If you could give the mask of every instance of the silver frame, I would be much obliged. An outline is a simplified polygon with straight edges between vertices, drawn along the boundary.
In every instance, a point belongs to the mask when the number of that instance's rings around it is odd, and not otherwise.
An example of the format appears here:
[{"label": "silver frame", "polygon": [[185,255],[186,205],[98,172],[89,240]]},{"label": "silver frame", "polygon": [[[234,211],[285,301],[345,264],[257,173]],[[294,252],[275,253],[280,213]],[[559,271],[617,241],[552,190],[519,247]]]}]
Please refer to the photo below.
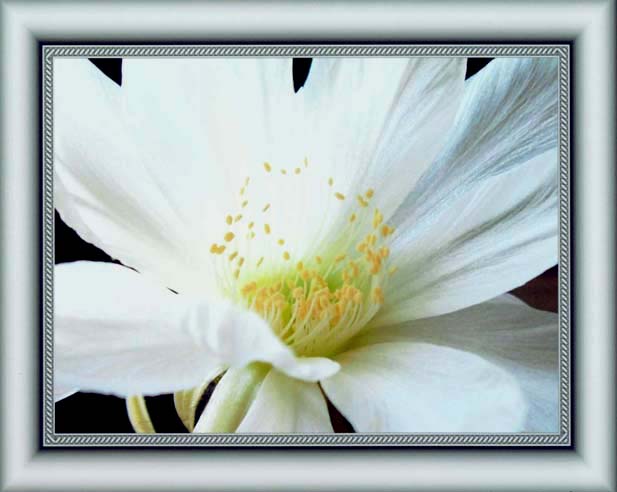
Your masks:
[{"label": "silver frame", "polygon": [[[131,1],[98,3],[11,2],[0,0],[2,43],[1,132],[2,174],[1,233],[2,269],[2,389],[0,490],[158,490],[229,489],[446,490],[538,490],[615,491],[615,311],[614,213],[615,180],[615,1],[609,0],[581,3],[560,0],[549,2],[471,2],[381,3],[351,2],[332,5],[228,2],[178,3],[172,8],[164,3]],[[414,42],[458,43],[507,41],[525,43],[550,39],[571,43],[573,60],[572,85],[574,95],[572,165],[573,212],[570,223],[573,242],[572,320],[577,332],[570,349],[575,362],[572,374],[574,391],[573,438],[569,446],[555,449],[414,449],[230,450],[100,450],[95,453],[76,449],[61,452],[45,446],[40,431],[40,367],[41,305],[50,306],[49,290],[41,297],[41,254],[49,255],[48,247],[41,251],[40,192],[49,193],[40,180],[39,72],[43,58],[38,42],[100,41],[121,42],[141,40],[203,42],[205,32],[210,43],[276,41],[282,44],[304,41],[383,42],[385,36],[391,44]],[[53,363],[45,353],[45,365]],[[43,229],[52,227],[45,219]]]}]

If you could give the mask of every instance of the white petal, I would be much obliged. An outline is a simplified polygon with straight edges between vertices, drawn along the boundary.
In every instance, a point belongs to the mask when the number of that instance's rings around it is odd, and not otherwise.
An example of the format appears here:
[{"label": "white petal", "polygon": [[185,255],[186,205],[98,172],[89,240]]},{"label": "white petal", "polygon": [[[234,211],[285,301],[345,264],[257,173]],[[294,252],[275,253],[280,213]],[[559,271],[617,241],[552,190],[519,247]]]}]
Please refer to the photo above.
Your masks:
[{"label": "white petal", "polygon": [[55,281],[55,374],[63,384],[82,389],[121,395],[166,393],[197,386],[219,365],[241,367],[253,361],[268,362],[294,377],[316,381],[338,370],[337,364],[327,359],[298,359],[273,333],[268,325],[254,313],[237,309],[227,303],[205,301],[175,294],[150,282],[148,278],[119,265],[79,262],[57,265]]},{"label": "white petal", "polygon": [[522,395],[514,378],[498,367],[473,354],[425,343],[388,342],[354,348],[336,357],[342,368],[337,374],[321,383],[327,396],[358,432],[515,432],[521,430],[526,410]]},{"label": "white petal", "polygon": [[[274,158],[274,151],[283,153],[281,159],[290,164],[302,162],[303,152],[292,140],[292,134],[302,132],[289,121],[295,118],[291,68],[291,60],[139,59],[123,61],[123,87],[117,87],[86,60],[66,59],[55,63],[55,133],[56,205],[63,219],[85,239],[99,246],[112,256],[144,273],[153,274],[178,292],[209,293],[217,291],[217,277],[213,273],[209,249],[212,243],[220,243],[228,229],[225,219],[227,214],[237,215],[242,209],[238,193],[246,178],[255,172],[263,173],[263,161]],[[259,196],[247,196],[259,212],[266,202]]]},{"label": "white petal", "polygon": [[246,415],[239,426],[236,432],[270,432],[287,433],[302,432],[306,433],[321,432],[333,432],[325,400],[317,384],[304,382],[292,379],[273,369],[266,377]]},{"label": "white petal", "polygon": [[449,145],[396,214],[393,220],[399,232],[391,248],[393,260],[400,269],[389,285],[388,307],[381,312],[381,322],[385,323],[436,315],[473,305],[515,288],[554,265],[557,260],[557,204],[558,164],[556,148],[557,122],[557,66],[552,59],[500,59],[492,62],[466,88],[465,99]]},{"label": "white petal", "polygon": [[182,175],[173,169],[173,163],[160,161],[148,153],[149,148],[133,136],[125,121],[122,90],[102,74],[95,66],[85,59],[62,59],[54,61],[54,191],[55,205],[63,219],[87,241],[96,245],[113,257],[145,273],[154,274],[176,290],[183,290],[191,277],[195,283],[199,272],[186,249],[187,235],[169,192],[151,169],[156,166],[165,168],[176,174],[176,179],[168,176],[167,187],[184,191],[179,181]]},{"label": "white petal", "polygon": [[305,87],[298,93],[305,98],[307,121],[311,122],[306,132],[314,135],[311,153],[318,164],[322,165],[324,177],[333,176],[335,189],[351,198],[351,205],[357,205],[354,200],[356,194],[373,188],[377,190],[374,202],[387,217],[405,197],[445,143],[445,138],[458,109],[464,85],[465,60],[452,58],[416,58],[386,59],[372,58],[326,59],[314,59]]},{"label": "white petal", "polygon": [[333,432],[325,400],[317,384],[304,382],[292,379],[277,371],[272,370],[268,374],[261,385],[249,410],[238,427],[237,432],[271,432],[286,433],[303,432],[307,433],[318,432]]},{"label": "white petal", "polygon": [[[123,87],[119,89],[86,60],[58,60],[55,67],[55,120],[56,202],[63,219],[83,237],[144,274],[153,275],[178,292],[216,293],[220,283],[209,250],[212,243],[221,243],[227,229],[226,214],[245,216],[233,230],[237,238],[228,247],[243,252],[248,266],[265,257],[264,269],[281,267],[282,255],[271,255],[276,239],[282,238],[294,259],[305,259],[318,254],[331,245],[355,204],[354,195],[369,188],[381,188],[374,201],[387,216],[401,201],[442,145],[459,103],[463,85],[464,60],[453,59],[347,60],[340,69],[339,62],[316,61],[306,86],[297,96],[292,93],[291,60],[168,60],[132,59],[123,61]],[[247,243],[245,227],[254,221],[259,235],[268,222],[273,235]],[[335,198],[334,191],[350,195],[344,204]],[[251,179],[242,197],[238,195],[247,177]],[[263,161],[272,163],[272,173],[264,172]],[[332,189],[327,183],[331,175],[336,183]],[[271,208],[266,216],[262,211],[268,203]],[[330,66],[326,76],[321,67]]]},{"label": "white petal", "polygon": [[79,390],[73,388],[69,386],[66,386],[59,382],[54,379],[54,402],[57,402],[72,395]]},{"label": "white petal", "polygon": [[354,342],[360,345],[400,341],[429,343],[446,346],[476,354],[506,370],[515,377],[524,394],[529,409],[524,430],[531,432],[556,432],[558,428],[558,322],[556,314],[533,309],[509,294],[493,300],[450,314],[389,327],[383,327],[368,331]]}]

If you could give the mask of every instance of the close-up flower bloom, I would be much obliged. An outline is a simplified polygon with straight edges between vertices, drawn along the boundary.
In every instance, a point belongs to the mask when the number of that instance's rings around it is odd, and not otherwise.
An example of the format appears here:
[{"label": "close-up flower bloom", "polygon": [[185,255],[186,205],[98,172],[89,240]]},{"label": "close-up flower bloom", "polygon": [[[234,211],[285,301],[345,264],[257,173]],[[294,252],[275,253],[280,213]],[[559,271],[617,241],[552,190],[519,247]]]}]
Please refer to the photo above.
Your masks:
[{"label": "close-up flower bloom", "polygon": [[[81,238],[108,253],[117,263],[81,261],[56,265],[54,283],[54,377],[56,400],[81,390],[125,397],[134,427],[145,432],[150,427],[142,396],[174,393],[177,412],[192,432],[332,432],[328,400],[358,432],[556,432],[558,427],[557,314],[533,309],[508,293],[557,264],[558,243],[557,62],[556,58],[497,58],[467,81],[463,58],[316,58],[303,87],[294,92],[291,59],[123,59],[122,85],[115,84],[86,59],[57,59],[54,64],[54,201],[60,216]],[[197,404],[207,387],[214,388],[203,413],[196,415]]]}]

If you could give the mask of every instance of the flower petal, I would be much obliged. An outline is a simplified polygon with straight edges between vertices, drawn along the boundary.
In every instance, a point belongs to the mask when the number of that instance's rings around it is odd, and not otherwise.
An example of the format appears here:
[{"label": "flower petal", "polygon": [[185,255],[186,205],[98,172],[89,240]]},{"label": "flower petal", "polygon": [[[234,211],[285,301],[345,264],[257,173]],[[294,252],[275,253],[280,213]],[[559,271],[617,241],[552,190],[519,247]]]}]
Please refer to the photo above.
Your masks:
[{"label": "flower petal", "polygon": [[381,312],[381,323],[388,323],[442,314],[466,307],[511,290],[557,263],[557,246],[558,162],[556,149],[557,133],[557,64],[552,58],[532,59],[496,59],[470,81],[449,144],[392,219],[399,232],[391,247],[391,257],[400,269],[389,284],[388,307]]},{"label": "flower petal", "polygon": [[465,59],[455,58],[355,58],[337,59],[319,58],[314,60],[305,86],[299,93],[305,100],[308,125],[307,132],[314,135],[311,153],[315,161],[322,164],[325,177],[331,176],[338,191],[353,198],[370,187],[378,190],[374,200],[387,218],[401,202],[444,145],[447,132],[452,124],[462,97],[464,83]]},{"label": "flower petal", "polygon": [[149,395],[172,392],[197,386],[219,365],[242,367],[254,361],[262,361],[272,364],[293,377],[314,381],[331,374],[338,369],[338,364],[323,358],[299,359],[275,336],[265,321],[252,312],[240,310],[227,303],[205,301],[175,294],[150,282],[147,278],[129,269],[117,265],[83,262],[56,266],[55,291],[55,374],[63,384],[83,389],[126,396],[137,394]]},{"label": "flower petal", "polygon": [[93,64],[84,59],[59,59],[54,62],[54,197],[55,205],[64,221],[85,240],[96,245],[114,258],[145,273],[156,275],[162,282],[178,291],[187,289],[187,283],[198,283],[199,271],[186,249],[189,238],[167,189],[152,171],[155,166],[163,167],[177,177],[168,176],[167,184],[181,194],[186,191],[180,181],[183,175],[168,162],[162,162],[148,152],[149,148],[136,138],[126,123],[122,89],[105,77]]},{"label": "flower petal", "polygon": [[360,346],[396,342],[418,342],[440,345],[476,354],[505,370],[515,377],[524,394],[528,408],[524,430],[530,432],[558,432],[558,391],[559,387],[558,366],[558,320],[556,314],[532,309],[511,295],[504,295],[490,301],[451,314],[370,330],[353,342]]},{"label": "flower petal", "polygon": [[356,347],[336,357],[342,369],[334,376],[321,382],[326,395],[358,432],[515,432],[521,430],[526,410],[520,390],[515,380],[508,373],[473,354],[431,344],[402,342],[397,341]]},{"label": "flower petal", "polygon": [[279,371],[273,370],[268,373],[259,389],[253,402],[238,428],[236,432],[268,432],[289,433],[302,432],[306,433],[325,432],[333,432],[327,407],[326,402],[317,384],[292,379]]},{"label": "flower petal", "polygon": [[71,387],[66,386],[61,383],[54,378],[54,402],[57,402],[74,394],[79,391]]},{"label": "flower petal", "polygon": [[[295,116],[290,60],[166,59],[132,59],[123,61],[123,87],[118,87],[106,78],[87,60],[63,59],[55,62],[55,137],[56,205],[63,219],[86,240],[95,244],[112,256],[144,273],[156,275],[163,283],[177,291],[196,293],[215,293],[218,287],[209,252],[211,244],[221,242],[227,230],[226,216],[240,214],[238,192],[253,171],[263,171],[263,161],[272,158],[272,148],[288,156],[288,150],[297,147],[290,137],[301,130],[289,123]],[[294,150],[295,162],[301,162],[303,149]],[[251,196],[260,211],[266,201]]]}]

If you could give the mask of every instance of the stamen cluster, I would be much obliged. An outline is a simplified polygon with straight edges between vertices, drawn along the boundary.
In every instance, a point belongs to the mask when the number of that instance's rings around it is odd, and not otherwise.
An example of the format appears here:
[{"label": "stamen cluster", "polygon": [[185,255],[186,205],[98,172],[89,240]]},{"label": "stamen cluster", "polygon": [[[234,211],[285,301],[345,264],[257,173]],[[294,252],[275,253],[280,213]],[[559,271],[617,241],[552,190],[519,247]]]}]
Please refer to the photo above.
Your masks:
[{"label": "stamen cluster", "polygon": [[[394,268],[386,269],[390,252],[386,242],[395,230],[384,222],[383,214],[375,207],[370,214],[370,203],[375,191],[371,188],[357,198],[359,208],[351,214],[339,240],[332,242],[332,246],[320,256],[299,259],[294,266],[288,249],[282,252],[282,260],[290,266],[269,272],[263,256],[251,265],[250,271],[241,276],[241,269],[248,267],[244,257],[236,249],[226,257],[232,266],[232,280],[227,278],[227,291],[234,301],[260,314],[271,326],[277,335],[299,355],[331,355],[362,329],[384,303],[384,285],[388,277],[394,273]],[[234,245],[236,233],[229,231],[224,234],[222,244],[212,244],[210,250],[213,255],[223,257],[228,245]],[[230,226],[243,220],[242,214],[226,215],[226,224]],[[249,222],[246,227],[248,240],[255,238],[255,222]],[[269,223],[263,222],[264,237],[271,236],[272,229]],[[340,202],[347,199],[341,192],[333,192],[333,197]],[[262,166],[267,174],[273,171],[273,166],[267,162]],[[250,181],[247,177],[239,195],[244,195]],[[275,240],[279,247],[286,244],[284,237]],[[270,203],[262,207],[263,214],[270,209]],[[328,186],[333,187],[335,181],[329,177]],[[296,168],[293,174],[300,174],[302,168]],[[243,200],[241,208],[247,207],[248,201]],[[308,167],[308,160],[304,159],[304,168]]]}]

